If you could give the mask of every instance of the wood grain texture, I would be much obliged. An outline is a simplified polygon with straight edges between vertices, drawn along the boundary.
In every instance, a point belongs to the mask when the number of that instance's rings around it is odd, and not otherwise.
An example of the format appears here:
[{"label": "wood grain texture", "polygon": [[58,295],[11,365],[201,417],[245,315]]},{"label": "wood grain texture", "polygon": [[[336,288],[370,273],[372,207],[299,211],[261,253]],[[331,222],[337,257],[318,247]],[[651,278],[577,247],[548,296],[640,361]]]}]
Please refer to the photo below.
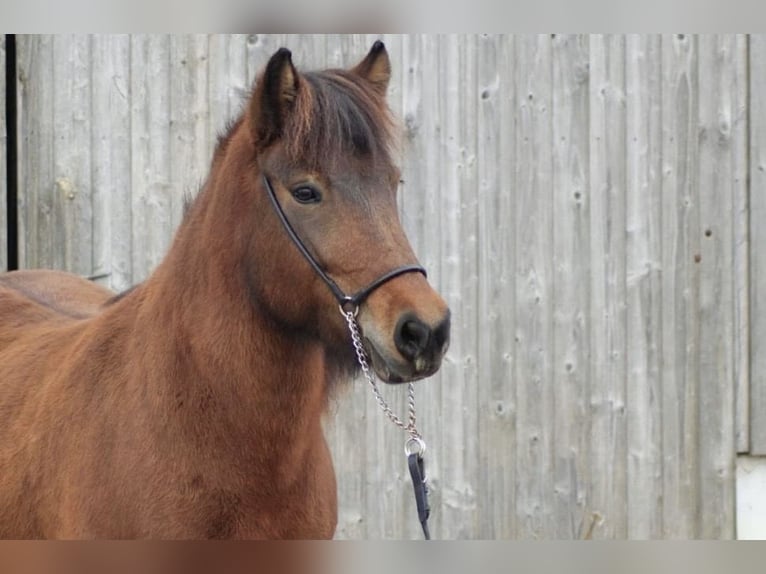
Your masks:
[{"label": "wood grain texture", "polygon": [[20,267],[64,267],[87,276],[93,272],[93,216],[91,166],[91,123],[92,119],[91,82],[91,40],[89,36],[62,35],[58,36],[20,36],[17,51],[19,110],[19,189],[23,191],[19,199]]},{"label": "wood grain texture", "polygon": [[627,534],[627,485],[626,366],[627,345],[626,328],[626,248],[625,243],[626,159],[626,60],[628,52],[625,36],[597,36],[590,38],[590,180],[589,199],[591,228],[590,281],[590,400],[588,417],[590,424],[590,472],[589,523],[584,535],[592,527],[592,538],[624,538]]},{"label": "wood grain texture", "polygon": [[[388,98],[402,126],[400,216],[415,251],[453,310],[453,342],[441,373],[417,386],[420,428],[429,445],[428,470],[432,488],[432,532],[435,538],[727,538],[734,536],[734,462],[737,451],[766,455],[766,233],[755,223],[766,220],[766,36],[629,35],[422,35],[383,35],[394,67]],[[238,113],[272,52],[289,46],[299,69],[352,66],[363,57],[378,35],[249,35],[20,36],[18,48],[20,111],[20,252],[23,267],[59,267],[84,274],[103,274],[102,283],[120,290],[147,277],[164,255],[180,219],[184,193],[195,193],[206,176],[217,136]],[[339,394],[325,424],[338,475],[340,510],[337,538],[420,538],[403,451],[404,434],[386,421],[362,380]],[[396,411],[405,411],[403,389],[383,388]]]},{"label": "wood grain texture", "polygon": [[750,171],[750,255],[749,262],[750,284],[750,402],[749,406],[750,422],[750,452],[755,455],[766,455],[766,230],[763,224],[766,219],[766,35],[755,35],[750,37]]},{"label": "wood grain texture", "polygon": [[93,218],[93,274],[99,277],[97,281],[117,291],[121,291],[130,287],[134,280],[132,249],[133,236],[131,195],[132,185],[131,125],[130,56],[131,38],[126,35],[95,35],[92,40],[92,130],[91,151]]},{"label": "wood grain texture", "polygon": [[552,359],[554,408],[553,441],[554,471],[554,516],[556,528],[553,534],[556,539],[579,538],[588,520],[587,501],[590,479],[589,455],[588,382],[590,378],[588,325],[590,261],[589,164],[589,43],[586,37],[556,34],[552,39],[552,73],[553,203],[552,207],[553,253],[553,338]]},{"label": "wood grain texture", "polygon": [[[54,170],[53,96],[55,92],[52,75],[53,63],[52,57],[53,38],[49,36],[28,36],[17,44],[18,91],[19,145],[19,189],[23,190],[18,199],[19,217],[19,266],[23,268],[54,267],[63,263],[53,255],[53,245],[60,242],[54,241],[52,196],[55,182]],[[65,231],[60,229],[54,232],[59,235]]]},{"label": "wood grain texture", "polygon": [[133,232],[132,258],[134,273],[134,282],[141,281],[155,269],[169,246],[173,231],[174,209],[178,212],[183,198],[173,196],[174,186],[171,180],[173,158],[170,154],[171,102],[170,86],[171,80],[170,37],[159,35],[136,35],[131,38],[131,139],[132,218]]},{"label": "wood grain texture", "polygon": [[749,179],[750,157],[748,157],[750,128],[749,101],[750,72],[748,59],[741,55],[749,53],[749,38],[744,35],[736,35],[732,58],[733,72],[733,93],[731,127],[732,132],[731,151],[733,186],[733,216],[732,227],[733,255],[734,339],[733,370],[735,385],[735,434],[738,453],[750,452],[749,396],[750,392],[750,324],[749,262],[750,246]]},{"label": "wood grain texture", "polygon": [[507,222],[514,217],[515,195],[514,183],[516,79],[513,72],[514,44],[499,35],[482,35],[478,43],[478,91],[480,99],[477,122],[478,148],[478,234],[477,255],[480,278],[478,285],[477,379],[479,410],[479,468],[485,470],[478,475],[479,508],[483,518],[478,523],[477,536],[483,539],[505,539],[513,537],[515,532],[514,500],[511,496],[496,497],[496,492],[513,492],[516,460],[516,396],[513,382],[514,344],[512,326],[515,322],[514,235],[508,232]]},{"label": "wood grain texture", "polygon": [[698,188],[698,124],[697,37],[679,34],[662,37],[663,210],[662,277],[662,324],[663,379],[662,383],[663,475],[663,530],[681,538],[693,538],[699,535],[700,524],[695,511],[698,507],[699,477],[699,317],[699,283]]},{"label": "wood grain texture", "polygon": [[552,109],[551,39],[548,35],[516,37],[515,61],[517,110],[516,129],[517,166],[514,223],[516,251],[515,257],[516,309],[515,341],[516,345],[515,380],[517,384],[517,445],[515,502],[516,522],[516,538],[544,538],[553,536],[558,527],[554,513],[555,498],[553,442],[554,438],[553,337],[553,220],[551,207],[553,203],[553,149],[551,117]]},{"label": "wood grain texture", "polygon": [[477,436],[478,417],[476,399],[476,335],[477,321],[475,303],[477,282],[476,243],[477,200],[475,182],[475,65],[472,60],[475,55],[474,38],[467,40],[458,36],[450,35],[439,37],[439,82],[445,105],[442,111],[443,139],[440,148],[440,203],[441,251],[450,255],[442,258],[440,290],[453,310],[453,336],[451,340],[451,359],[443,366],[440,402],[441,417],[444,422],[435,438],[439,443],[438,463],[440,468],[439,485],[442,509],[439,526],[450,533],[449,538],[467,538],[476,530],[477,505],[476,474],[469,470],[477,467],[477,449],[467,448],[464,436]]},{"label": "wood grain texture", "polygon": [[698,231],[700,248],[699,331],[699,358],[700,458],[699,509],[703,516],[719,515],[718,520],[703,520],[698,536],[707,539],[729,539],[735,537],[734,509],[735,505],[734,484],[736,469],[735,404],[735,384],[733,366],[735,336],[734,327],[733,233],[734,201],[736,194],[736,177],[732,155],[734,144],[737,92],[745,87],[736,83],[735,57],[737,44],[734,36],[700,35],[699,40],[699,214]]},{"label": "wood grain texture", "polygon": [[633,538],[660,538],[662,526],[662,469],[661,336],[661,206],[662,190],[661,186],[660,75],[660,46],[658,37],[631,37],[628,41],[631,58],[626,64],[627,117],[626,122],[627,137],[625,214],[626,336],[629,343],[626,359],[627,383],[627,470],[630,486],[628,490],[628,537]]}]

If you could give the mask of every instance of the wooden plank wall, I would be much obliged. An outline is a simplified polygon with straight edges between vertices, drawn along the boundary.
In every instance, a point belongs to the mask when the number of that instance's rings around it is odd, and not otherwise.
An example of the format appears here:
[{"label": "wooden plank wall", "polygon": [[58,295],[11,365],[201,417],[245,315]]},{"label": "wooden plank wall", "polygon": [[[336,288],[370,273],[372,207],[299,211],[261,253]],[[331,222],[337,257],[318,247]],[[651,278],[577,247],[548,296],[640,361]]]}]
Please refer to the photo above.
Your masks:
[{"label": "wooden plank wall", "polygon": [[[736,452],[766,452],[766,319],[766,240],[763,229],[749,223],[765,218],[766,42],[763,37],[674,35],[654,36],[543,36],[385,36],[395,71],[388,97],[405,128],[401,214],[413,246],[454,311],[454,339],[444,367],[431,381],[418,386],[422,431],[430,443],[429,472],[433,489],[433,533],[440,538],[733,538]],[[24,267],[58,267],[89,275],[118,290],[144,278],[162,258],[180,219],[184,193],[193,192],[205,178],[216,135],[238,111],[256,73],[279,45],[289,46],[299,67],[347,66],[363,56],[376,36],[195,36],[35,36],[19,38],[21,133],[21,262]],[[340,538],[419,538],[398,430],[387,424],[363,385],[358,385],[334,406],[328,429],[339,475]],[[391,401],[402,410],[404,397],[396,393]],[[748,114],[753,115],[752,140],[748,142]],[[755,191],[748,198],[748,171]]]}]

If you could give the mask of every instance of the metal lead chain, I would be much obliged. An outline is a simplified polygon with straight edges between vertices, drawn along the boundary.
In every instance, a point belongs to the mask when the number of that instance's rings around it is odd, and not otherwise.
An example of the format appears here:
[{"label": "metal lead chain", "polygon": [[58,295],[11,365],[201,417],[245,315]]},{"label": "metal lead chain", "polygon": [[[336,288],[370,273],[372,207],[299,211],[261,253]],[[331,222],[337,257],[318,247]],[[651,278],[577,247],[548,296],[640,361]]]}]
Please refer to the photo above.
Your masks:
[{"label": "metal lead chain", "polygon": [[346,310],[341,306],[340,310],[347,323],[360,367],[371,388],[377,402],[387,417],[397,426],[408,432],[410,436],[405,444],[405,453],[407,457],[409,470],[412,479],[419,520],[426,540],[431,540],[428,524],[430,513],[430,507],[428,502],[429,490],[425,473],[424,455],[426,446],[416,426],[416,419],[414,389],[413,383],[408,384],[409,421],[405,424],[391,409],[380,393],[374,374],[370,368],[366,353],[363,346],[358,325],[355,318],[359,308],[350,311]]},{"label": "metal lead chain", "polygon": [[416,418],[414,388],[414,383],[408,383],[408,401],[409,419],[406,424],[396,415],[382,396],[378,387],[374,374],[370,368],[361,338],[359,329],[356,319],[356,311],[347,311],[341,308],[341,312],[347,322],[358,361],[364,376],[369,384],[376,400],[386,416],[396,425],[410,434],[410,438],[405,447],[406,454],[417,453],[422,454],[425,450],[425,445],[416,425]]}]

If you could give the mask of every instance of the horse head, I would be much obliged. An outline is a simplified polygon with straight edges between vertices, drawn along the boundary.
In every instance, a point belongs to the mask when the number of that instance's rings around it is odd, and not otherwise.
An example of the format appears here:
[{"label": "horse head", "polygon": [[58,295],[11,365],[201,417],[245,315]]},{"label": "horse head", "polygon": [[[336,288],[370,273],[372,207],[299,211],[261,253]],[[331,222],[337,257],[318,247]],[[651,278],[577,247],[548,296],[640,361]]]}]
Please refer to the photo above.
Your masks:
[{"label": "horse head", "polygon": [[450,316],[446,303],[418,271],[417,260],[399,220],[396,199],[401,174],[395,163],[395,124],[385,98],[392,68],[383,43],[377,41],[367,56],[352,69],[299,73],[287,49],[279,49],[271,58],[257,82],[245,118],[260,179],[250,178],[250,185],[262,195],[271,194],[274,209],[263,215],[275,221],[274,210],[286,228],[270,233],[272,263],[259,265],[260,270],[267,266],[274,281],[262,284],[257,292],[271,314],[298,331],[314,333],[330,348],[352,361],[345,323],[337,308],[343,293],[359,293],[369,286],[373,289],[349,305],[358,310],[366,351],[379,378],[391,383],[411,381],[436,373],[449,344]]}]

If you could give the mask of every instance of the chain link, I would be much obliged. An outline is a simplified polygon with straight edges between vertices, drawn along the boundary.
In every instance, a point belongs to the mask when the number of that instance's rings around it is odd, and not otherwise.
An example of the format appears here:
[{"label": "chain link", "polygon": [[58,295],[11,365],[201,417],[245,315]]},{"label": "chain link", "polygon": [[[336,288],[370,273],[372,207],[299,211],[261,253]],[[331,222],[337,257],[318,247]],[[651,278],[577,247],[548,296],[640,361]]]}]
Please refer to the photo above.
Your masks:
[{"label": "chain link", "polygon": [[358,361],[364,376],[372,389],[376,401],[388,418],[397,426],[409,433],[412,439],[417,439],[424,446],[421,435],[417,429],[416,420],[414,386],[413,382],[408,384],[408,411],[409,419],[407,424],[395,414],[383,397],[376,382],[375,376],[370,367],[361,337],[359,327],[356,321],[356,311],[347,311],[341,308],[341,312],[347,322]]}]

